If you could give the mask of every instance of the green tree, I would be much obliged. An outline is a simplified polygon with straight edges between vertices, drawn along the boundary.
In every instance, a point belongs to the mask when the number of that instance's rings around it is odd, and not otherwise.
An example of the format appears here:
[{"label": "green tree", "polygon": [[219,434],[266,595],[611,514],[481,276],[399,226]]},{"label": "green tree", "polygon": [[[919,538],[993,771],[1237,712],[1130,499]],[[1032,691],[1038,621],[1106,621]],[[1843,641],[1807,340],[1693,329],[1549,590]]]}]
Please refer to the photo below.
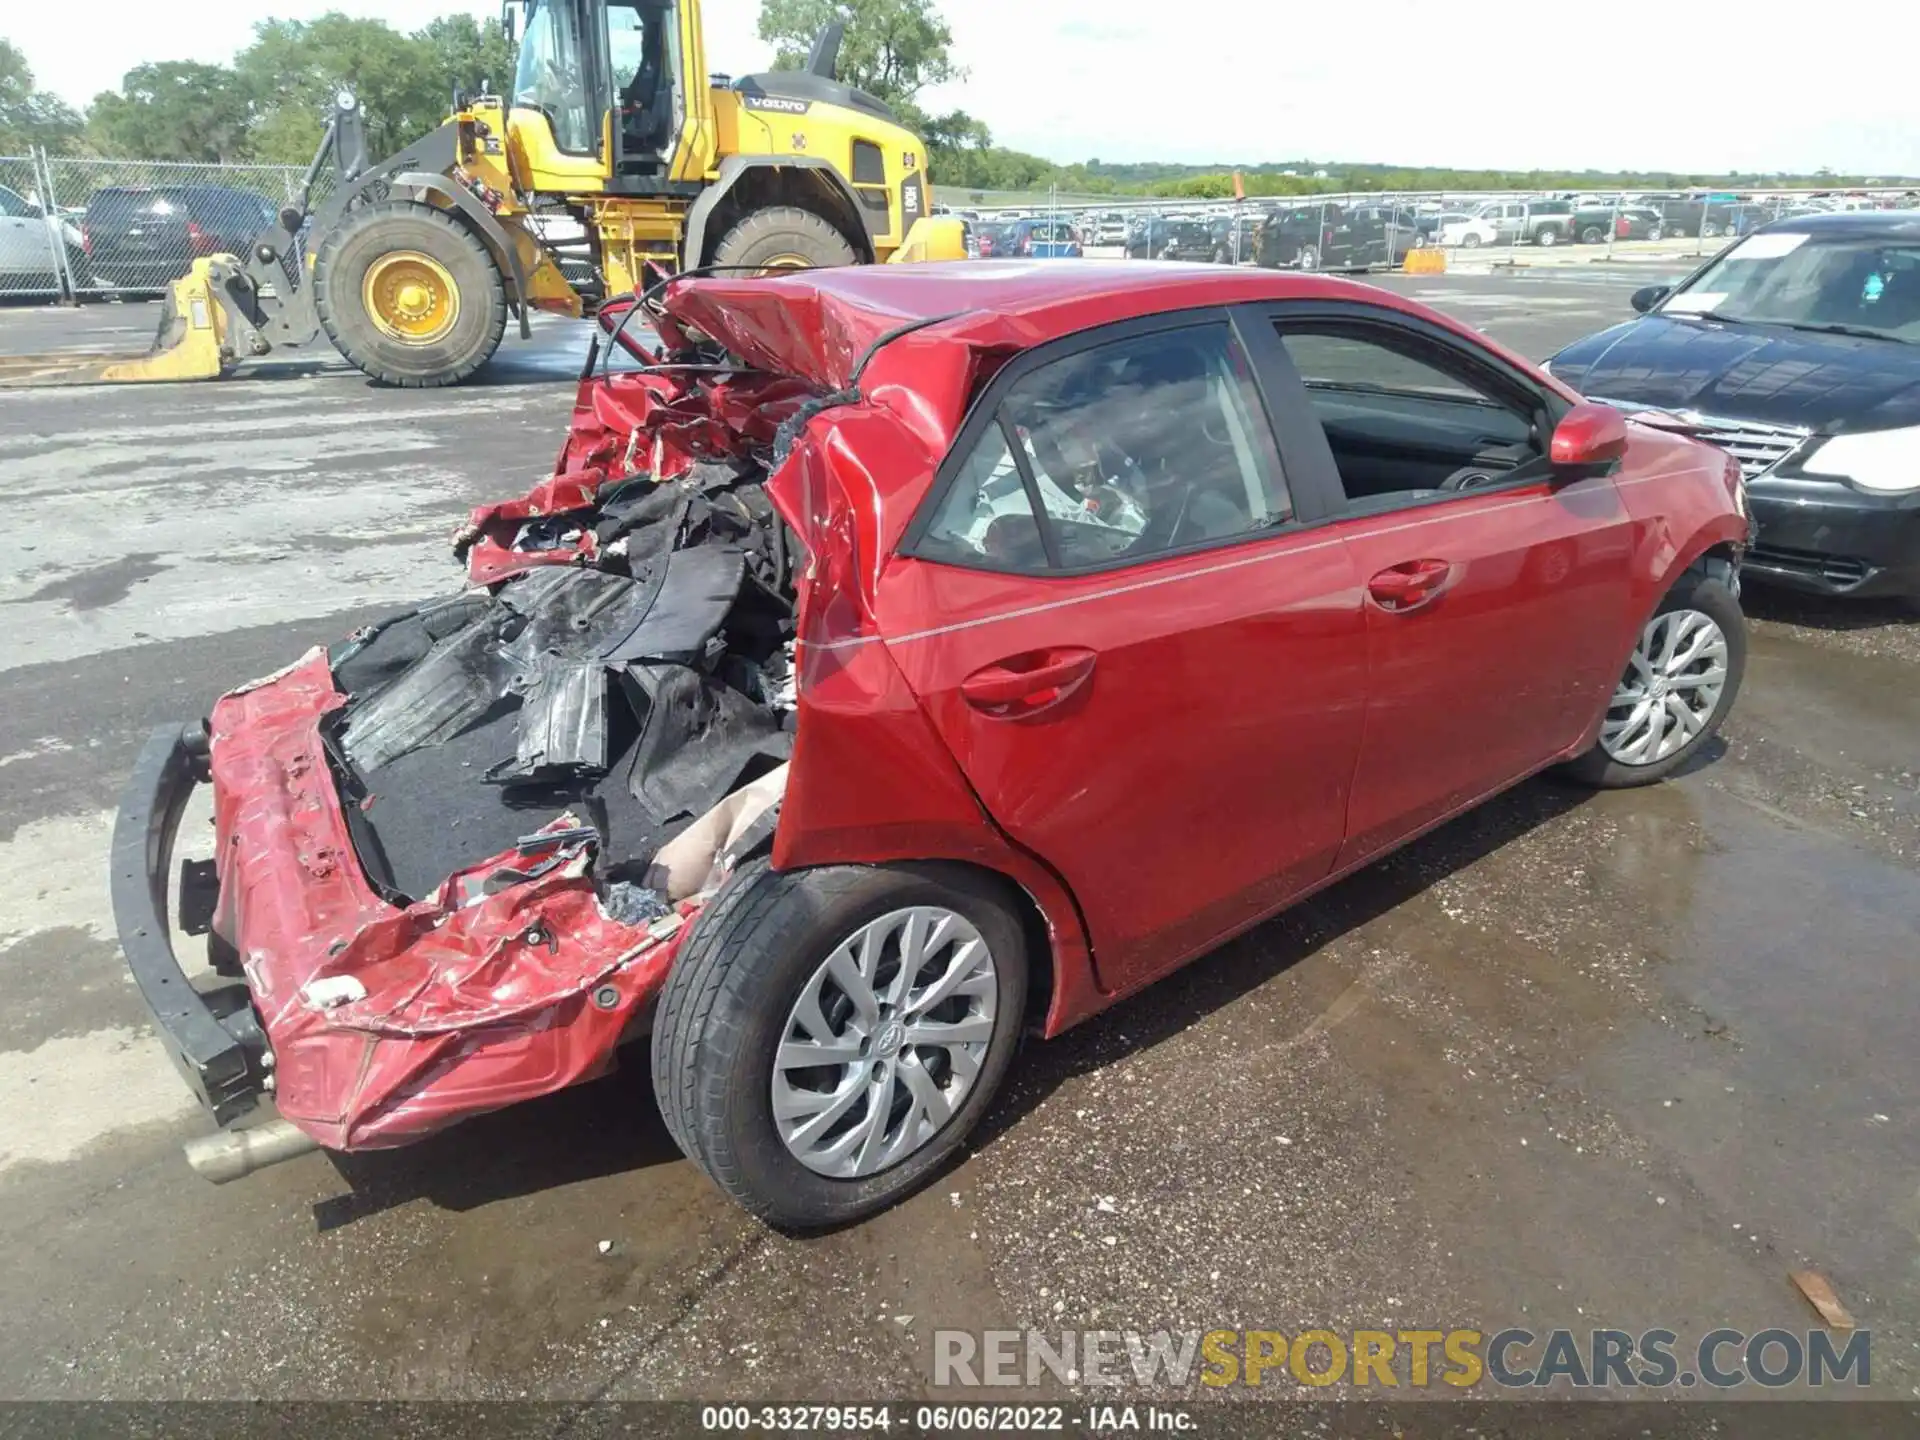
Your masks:
[{"label": "green tree", "polygon": [[760,39],[776,44],[776,68],[801,69],[815,36],[832,20],[841,20],[846,27],[838,59],[839,79],[895,106],[912,106],[923,88],[965,78],[966,71],[951,60],[952,31],[930,0],[763,0],[757,27]]},{"label": "green tree", "polygon": [[89,147],[102,155],[137,159],[226,162],[247,158],[251,115],[247,93],[233,72],[224,67],[196,62],[165,62],[140,66],[127,73],[118,92],[101,92],[90,107],[85,131]]},{"label": "green tree", "polygon": [[516,46],[508,40],[498,24],[483,22],[466,13],[437,17],[413,36],[425,47],[433,72],[444,82],[447,101],[456,86],[464,96],[474,96],[491,84],[494,94],[508,93],[515,66]]},{"label": "green tree", "polygon": [[0,38],[0,153],[18,153],[30,146],[39,145],[55,151],[69,148],[81,133],[81,118],[61,99],[37,87],[23,53],[11,43]]},{"label": "green tree", "polygon": [[324,128],[334,94],[343,86],[357,95],[367,124],[369,157],[383,157],[437,126],[445,116],[455,78],[436,69],[437,53],[427,41],[395,31],[381,20],[352,18],[332,11],[311,22],[268,20],[256,26],[256,40],[236,57],[233,69],[255,109],[254,149],[260,159],[297,165],[310,159]]}]

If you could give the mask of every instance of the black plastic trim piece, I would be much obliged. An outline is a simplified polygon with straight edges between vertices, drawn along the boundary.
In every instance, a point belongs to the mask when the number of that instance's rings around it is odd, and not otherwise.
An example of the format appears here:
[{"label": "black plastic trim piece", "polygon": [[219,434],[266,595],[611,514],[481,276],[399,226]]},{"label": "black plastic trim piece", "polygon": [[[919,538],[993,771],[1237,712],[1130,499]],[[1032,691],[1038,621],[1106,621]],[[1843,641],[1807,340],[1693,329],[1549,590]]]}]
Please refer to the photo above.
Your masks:
[{"label": "black plastic trim piece", "polygon": [[263,1090],[265,1041],[250,1009],[243,1007],[223,1017],[187,978],[173,950],[167,920],[167,894],[173,843],[184,807],[194,787],[208,779],[208,737],[204,723],[162,726],[152,733],[136,760],[116,819],[110,853],[110,895],[121,947],[130,971],[152,1015],[164,1047],[198,1099],[222,1125],[252,1108]]}]

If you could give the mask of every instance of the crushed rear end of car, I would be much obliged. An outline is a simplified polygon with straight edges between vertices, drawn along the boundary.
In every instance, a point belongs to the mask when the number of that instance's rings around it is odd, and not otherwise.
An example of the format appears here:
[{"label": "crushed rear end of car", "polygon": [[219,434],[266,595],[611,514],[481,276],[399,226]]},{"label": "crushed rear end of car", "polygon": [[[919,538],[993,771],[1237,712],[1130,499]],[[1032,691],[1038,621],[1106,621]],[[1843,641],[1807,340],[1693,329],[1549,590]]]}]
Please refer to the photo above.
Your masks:
[{"label": "crushed rear end of car", "polygon": [[[654,320],[686,363],[583,376],[556,472],[523,497],[477,509],[455,540],[470,584],[456,594],[403,611],[219,699],[207,721],[156,729],[130,778],[113,840],[112,893],[123,950],[169,1053],[224,1132],[218,1145],[188,1155],[208,1177],[225,1180],[314,1146],[345,1151],[384,1148],[606,1072],[620,1042],[646,1034],[660,989],[692,919],[735,863],[771,850],[798,724],[796,641],[808,567],[848,575],[834,537],[796,519],[806,485],[796,479],[781,509],[768,486],[810,416],[835,399],[832,371],[802,361],[752,370],[658,314]],[[181,815],[198,784],[212,787],[214,858],[179,866],[177,922],[169,912]],[[208,974],[189,978],[177,934],[206,933]]]}]

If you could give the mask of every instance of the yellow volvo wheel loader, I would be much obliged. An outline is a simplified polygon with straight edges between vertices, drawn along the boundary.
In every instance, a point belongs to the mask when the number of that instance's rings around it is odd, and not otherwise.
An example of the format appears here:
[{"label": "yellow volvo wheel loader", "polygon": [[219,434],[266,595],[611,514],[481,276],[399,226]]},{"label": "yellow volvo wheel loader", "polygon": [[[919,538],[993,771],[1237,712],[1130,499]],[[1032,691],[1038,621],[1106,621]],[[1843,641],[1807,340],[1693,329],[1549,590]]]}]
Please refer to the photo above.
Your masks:
[{"label": "yellow volvo wheel loader", "polygon": [[[960,223],[932,218],[925,146],[878,100],[834,78],[842,27],[830,24],[815,43],[806,70],[731,78],[707,74],[699,0],[509,0],[502,21],[521,41],[510,94],[460,100],[446,123],[380,163],[369,164],[358,103],[343,91],[296,202],[240,256],[208,256],[173,286],[154,351],[144,357],[0,358],[0,382],[67,383],[212,377],[247,358],[311,344],[321,332],[355,366],[382,383],[423,388],[459,383],[493,355],[511,315],[526,337],[530,310],[586,314],[604,297],[644,289],[643,268],[817,266],[962,256]],[[330,164],[336,181],[317,205],[311,197]]]}]

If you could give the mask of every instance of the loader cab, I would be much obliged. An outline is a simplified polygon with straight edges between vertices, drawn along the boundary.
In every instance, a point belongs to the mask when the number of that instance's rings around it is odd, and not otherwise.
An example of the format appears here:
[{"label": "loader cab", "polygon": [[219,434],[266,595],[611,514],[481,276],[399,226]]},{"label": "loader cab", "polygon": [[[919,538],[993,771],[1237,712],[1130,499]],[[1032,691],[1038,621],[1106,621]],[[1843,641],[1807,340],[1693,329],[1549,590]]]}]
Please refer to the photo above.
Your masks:
[{"label": "loader cab", "polygon": [[534,192],[601,191],[616,194],[664,194],[673,191],[683,137],[688,130],[690,60],[699,63],[697,28],[690,57],[685,12],[697,27],[697,8],[688,0],[509,0],[504,21],[509,34],[519,37],[519,54],[510,99],[510,132],[521,182]]}]

